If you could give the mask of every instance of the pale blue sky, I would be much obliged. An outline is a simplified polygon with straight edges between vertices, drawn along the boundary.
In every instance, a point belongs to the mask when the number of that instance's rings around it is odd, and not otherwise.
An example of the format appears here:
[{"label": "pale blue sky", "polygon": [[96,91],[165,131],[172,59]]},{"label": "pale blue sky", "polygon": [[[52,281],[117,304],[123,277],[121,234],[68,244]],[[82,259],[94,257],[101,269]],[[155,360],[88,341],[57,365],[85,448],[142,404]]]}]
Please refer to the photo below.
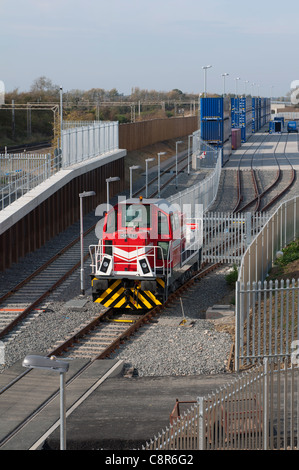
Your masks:
[{"label": "pale blue sky", "polygon": [[130,94],[132,87],[162,91],[178,88],[185,92],[201,93],[204,87],[202,65],[213,65],[208,72],[208,92],[222,93],[222,73],[229,73],[226,83],[226,92],[235,92],[236,86],[235,78],[240,77],[237,90],[244,92],[244,81],[248,79],[247,91],[252,90],[251,83],[259,84],[261,96],[269,96],[273,85],[273,96],[283,95],[290,90],[292,80],[299,80],[298,37],[299,0],[252,0],[245,2],[238,0],[25,0],[0,0],[0,45],[1,67],[0,80],[4,81],[7,92],[17,88],[21,91],[29,90],[33,81],[42,75],[50,78],[54,84],[63,86],[64,91],[75,89],[87,90],[92,88],[117,89],[121,93]]}]

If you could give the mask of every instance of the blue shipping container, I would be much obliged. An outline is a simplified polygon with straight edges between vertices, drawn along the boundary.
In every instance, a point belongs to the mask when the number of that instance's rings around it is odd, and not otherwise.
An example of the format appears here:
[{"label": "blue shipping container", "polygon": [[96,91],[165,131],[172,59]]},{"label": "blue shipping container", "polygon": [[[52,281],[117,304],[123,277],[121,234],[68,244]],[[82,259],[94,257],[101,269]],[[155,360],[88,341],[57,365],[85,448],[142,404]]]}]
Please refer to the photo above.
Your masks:
[{"label": "blue shipping container", "polygon": [[218,97],[220,98],[201,98],[201,120],[211,120],[220,119],[220,120],[224,119],[229,118],[230,114],[230,103],[228,98]]}]

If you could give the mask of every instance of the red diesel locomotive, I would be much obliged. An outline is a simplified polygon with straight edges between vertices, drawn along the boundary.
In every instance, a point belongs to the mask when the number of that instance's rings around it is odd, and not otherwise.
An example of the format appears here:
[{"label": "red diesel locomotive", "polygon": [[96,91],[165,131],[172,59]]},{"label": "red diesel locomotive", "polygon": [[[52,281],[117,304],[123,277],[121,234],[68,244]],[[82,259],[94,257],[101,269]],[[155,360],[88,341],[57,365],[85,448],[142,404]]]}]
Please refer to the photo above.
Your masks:
[{"label": "red diesel locomotive", "polygon": [[93,300],[102,304],[107,307],[137,309],[150,309],[162,303],[167,299],[168,295],[199,269],[201,260],[201,247],[198,223],[191,222],[187,223],[185,216],[167,201],[163,199],[150,199],[134,198],[120,202],[105,214],[102,237],[97,245],[90,246],[92,274],[92,290]]}]

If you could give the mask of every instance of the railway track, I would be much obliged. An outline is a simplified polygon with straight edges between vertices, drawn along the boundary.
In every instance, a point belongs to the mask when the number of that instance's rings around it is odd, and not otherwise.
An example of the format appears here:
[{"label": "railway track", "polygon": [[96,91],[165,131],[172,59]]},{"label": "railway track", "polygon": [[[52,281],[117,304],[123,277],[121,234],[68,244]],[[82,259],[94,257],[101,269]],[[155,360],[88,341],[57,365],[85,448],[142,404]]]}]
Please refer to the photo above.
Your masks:
[{"label": "railway track", "polygon": [[[158,315],[164,311],[171,302],[179,297],[196,282],[212,271],[218,268],[219,264],[216,263],[208,266],[205,266],[180,288],[170,296],[165,304],[141,315],[137,314],[129,314],[126,312],[113,309],[108,309],[87,325],[73,336],[54,348],[48,355],[49,357],[54,355],[65,360],[77,358],[87,360],[86,365],[73,377],[67,383],[67,385],[80,377],[95,361],[106,358],[125,341],[140,329],[145,324],[149,322]],[[44,403],[36,409],[21,423],[14,429],[0,438],[0,448],[4,446],[11,438],[16,436],[23,428],[26,424],[36,416],[53,400],[58,396],[59,390]],[[31,373],[31,369],[26,369],[0,390],[0,394],[4,398],[6,393],[11,393],[12,389],[24,378]]]},{"label": "railway track", "polygon": [[1,147],[0,149],[0,153],[5,153],[5,152],[9,154],[22,152],[39,150],[49,148],[53,145],[50,141],[43,141],[41,142],[40,142],[25,144],[18,145],[6,147]]},{"label": "railway track", "polygon": [[[280,134],[274,150],[273,154],[277,167],[276,177],[274,179],[264,190],[260,190],[257,176],[257,172],[254,168],[254,159],[262,145],[266,142],[267,138],[263,139],[262,140],[251,156],[250,162],[251,186],[255,192],[248,202],[241,206],[243,198],[244,185],[242,172],[240,168],[241,163],[246,153],[255,143],[255,141],[244,153],[238,165],[237,174],[237,181],[238,201],[233,211],[235,213],[243,212],[251,209],[255,212],[264,212],[269,210],[293,185],[296,179],[296,173],[294,168],[286,154],[286,150],[288,142],[289,134]],[[289,167],[289,169],[283,168],[277,157],[278,149],[282,143],[283,148],[282,152],[284,161]]]}]

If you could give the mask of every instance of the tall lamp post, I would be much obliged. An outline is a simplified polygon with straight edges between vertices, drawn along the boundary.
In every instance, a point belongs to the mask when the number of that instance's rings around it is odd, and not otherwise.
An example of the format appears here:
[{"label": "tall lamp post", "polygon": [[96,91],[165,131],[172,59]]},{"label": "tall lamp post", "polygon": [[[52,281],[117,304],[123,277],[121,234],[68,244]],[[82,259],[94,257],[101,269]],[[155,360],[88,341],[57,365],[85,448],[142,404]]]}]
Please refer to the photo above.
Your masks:
[{"label": "tall lamp post", "polygon": [[178,145],[184,142],[182,141],[177,141],[176,144],[176,189],[178,186]]},{"label": "tall lamp post", "polygon": [[148,198],[148,163],[155,160],[153,159],[155,158],[149,158],[145,160],[146,164],[146,198]]},{"label": "tall lamp post", "polygon": [[111,182],[115,182],[120,180],[120,178],[118,177],[111,177],[106,179],[107,189],[107,214],[109,211],[109,185]]},{"label": "tall lamp post", "polygon": [[249,83],[248,79],[247,81],[246,79],[244,82],[244,96],[246,99],[247,91],[247,83]]},{"label": "tall lamp post", "polygon": [[66,411],[65,388],[65,375],[69,368],[69,363],[61,360],[57,360],[55,356],[47,357],[35,355],[27,355],[24,359],[21,366],[31,369],[40,369],[58,372],[60,373],[60,450],[66,450]]},{"label": "tall lamp post", "polygon": [[212,65],[206,65],[208,66],[203,66],[202,68],[204,71],[204,96],[207,97],[207,69],[212,68]]},{"label": "tall lamp post", "polygon": [[190,141],[192,137],[193,139],[193,135],[192,134],[188,136],[188,176],[190,172],[190,151],[191,145]]},{"label": "tall lamp post", "polygon": [[161,156],[166,154],[166,152],[162,152],[158,153],[158,197],[160,197],[160,158]]},{"label": "tall lamp post", "polygon": [[93,191],[84,192],[79,194],[80,202],[80,234],[81,254],[81,262],[80,277],[81,291],[81,295],[85,295],[84,284],[84,252],[83,231],[83,198],[86,197],[94,196],[96,193]]},{"label": "tall lamp post", "polygon": [[130,174],[130,198],[132,198],[133,190],[132,178],[132,174],[133,170],[139,169],[142,168],[138,165],[134,165],[130,167],[129,166]]},{"label": "tall lamp post", "polygon": [[240,79],[240,77],[238,77],[234,80],[236,80],[236,97],[238,97],[238,82]]},{"label": "tall lamp post", "polygon": [[60,140],[61,158],[61,162],[62,160],[63,142],[63,88],[64,87],[60,86]]},{"label": "tall lamp post", "polygon": [[229,75],[228,73],[224,73],[222,74],[223,80],[223,98],[226,94],[226,92],[225,81],[227,76],[229,76]]}]

